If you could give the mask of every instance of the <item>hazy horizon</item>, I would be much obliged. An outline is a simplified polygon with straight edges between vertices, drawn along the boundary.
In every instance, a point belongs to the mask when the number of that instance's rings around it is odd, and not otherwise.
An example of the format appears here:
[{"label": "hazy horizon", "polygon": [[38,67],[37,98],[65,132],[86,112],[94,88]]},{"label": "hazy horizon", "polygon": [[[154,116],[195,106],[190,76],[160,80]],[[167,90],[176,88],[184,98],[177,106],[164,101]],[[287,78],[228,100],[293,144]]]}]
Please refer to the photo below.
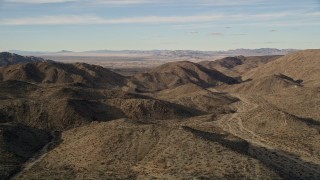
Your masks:
[{"label": "hazy horizon", "polygon": [[241,48],[250,49],[267,48],[290,49],[314,49],[320,47],[319,35],[320,24],[318,20],[320,16],[319,8],[320,4],[318,0],[294,1],[239,0],[228,2],[220,0],[201,0],[197,1],[191,0],[182,1],[178,0],[165,0],[161,1],[155,0],[91,0],[2,0],[0,4],[0,36],[1,40],[0,49],[4,51],[12,50],[33,51],[58,51],[62,50],[81,51],[106,49],[111,50],[190,50],[213,51],[236,49]]},{"label": "hazy horizon", "polygon": [[197,179],[301,179],[320,180],[320,20],[320,0],[115,0],[0,0],[0,179]]},{"label": "hazy horizon", "polygon": [[[139,49],[141,50],[135,49],[114,49],[116,50],[110,49],[94,49],[88,50],[76,51],[68,49],[63,49],[56,51],[38,51],[26,50],[14,49],[6,50],[6,52],[27,52],[46,53],[69,53],[67,52],[74,53],[84,53],[91,52],[95,53],[104,52],[109,52],[107,51],[114,52],[133,51],[141,52],[146,51],[146,52],[157,51],[190,51],[209,52],[225,52],[229,51],[246,50],[253,50],[251,51],[258,50],[266,49],[273,50],[308,50],[306,49],[299,49],[287,48],[283,49],[273,48],[262,47],[260,48],[239,48],[235,49],[217,50],[207,50],[187,49]],[[1,53],[1,48],[0,51]]]}]

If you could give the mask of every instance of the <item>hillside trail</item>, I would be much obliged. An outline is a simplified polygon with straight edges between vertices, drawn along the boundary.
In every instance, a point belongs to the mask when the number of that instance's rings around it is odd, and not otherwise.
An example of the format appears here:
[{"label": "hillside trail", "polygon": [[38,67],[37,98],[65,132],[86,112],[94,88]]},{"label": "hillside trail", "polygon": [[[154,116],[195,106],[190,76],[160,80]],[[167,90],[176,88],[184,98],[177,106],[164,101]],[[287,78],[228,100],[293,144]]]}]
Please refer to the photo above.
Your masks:
[{"label": "hillside trail", "polygon": [[18,178],[22,175],[27,171],[31,169],[34,165],[41,161],[46,157],[48,152],[54,148],[60,141],[61,135],[59,131],[52,131],[51,134],[52,138],[50,142],[49,142],[38,152],[26,162],[25,163],[21,168],[21,170],[12,177],[9,179],[13,179],[13,180]]},{"label": "hillside trail", "polygon": [[[270,104],[258,97],[248,97],[244,95],[232,94],[232,96],[237,97],[240,101],[236,105],[237,112],[221,116],[218,120],[214,121],[214,125],[240,138],[245,140],[254,146],[262,148],[274,153],[281,158],[278,159],[285,159],[290,161],[297,165],[294,166],[299,166],[319,176],[320,172],[320,168],[309,163],[307,163],[293,155],[278,150],[277,146],[279,145],[269,141],[260,136],[251,130],[243,126],[243,122],[241,116],[243,114],[249,113],[254,110],[258,108],[264,109],[261,113],[265,113],[263,111],[269,109],[265,109],[266,106],[271,106]],[[283,168],[281,164],[277,164],[273,162],[270,162],[279,168]]]},{"label": "hillside trail", "polygon": [[237,109],[236,113],[228,114],[225,115],[218,119],[218,120],[214,122],[215,125],[232,134],[243,139],[247,140],[253,144],[265,147],[272,149],[272,147],[268,145],[266,140],[258,135],[254,132],[244,127],[240,116],[242,113],[246,113],[252,111],[260,106],[260,105],[249,100],[245,97],[241,95],[237,95],[233,94],[233,96],[238,98],[241,101],[237,102],[236,109],[237,107]]}]

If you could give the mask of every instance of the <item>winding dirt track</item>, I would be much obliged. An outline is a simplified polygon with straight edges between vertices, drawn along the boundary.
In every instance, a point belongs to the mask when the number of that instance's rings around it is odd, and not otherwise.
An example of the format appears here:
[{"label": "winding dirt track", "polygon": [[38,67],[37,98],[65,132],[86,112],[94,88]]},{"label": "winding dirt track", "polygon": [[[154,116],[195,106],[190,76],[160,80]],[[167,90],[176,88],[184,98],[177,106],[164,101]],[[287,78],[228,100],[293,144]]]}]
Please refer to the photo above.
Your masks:
[{"label": "winding dirt track", "polygon": [[[219,117],[213,124],[227,132],[247,141],[249,144],[248,154],[258,159],[265,164],[266,164],[281,172],[286,179],[320,179],[320,165],[306,162],[293,154],[279,149],[280,145],[263,137],[245,126],[243,117],[249,114],[253,115],[254,118],[259,118],[260,115],[269,111],[277,111],[281,116],[285,114],[259,97],[248,97],[244,95],[236,95],[238,94],[233,95],[242,101],[235,103],[236,113],[228,114]],[[52,131],[52,141],[45,146],[41,151],[27,162],[25,164],[20,172],[15,175],[12,179],[20,179],[26,171],[30,170],[33,166],[44,159],[52,148],[58,144],[60,137],[58,133]]]},{"label": "winding dirt track", "polygon": [[[237,112],[232,114],[228,114],[221,117],[213,124],[217,126],[230,133],[249,142],[251,146],[258,147],[260,148],[250,152],[255,156],[262,161],[275,167],[288,174],[296,173],[292,176],[286,176],[289,177],[294,177],[312,179],[320,179],[320,170],[319,165],[315,165],[311,163],[307,163],[304,161],[288,153],[282,151],[278,151],[274,143],[269,141],[258,135],[254,132],[247,128],[243,126],[243,122],[241,118],[241,114],[249,113],[254,110],[258,108],[265,110],[264,107],[271,106],[262,100],[256,99],[254,101],[242,95],[233,95],[241,100],[237,105]],[[257,155],[255,151],[260,151]],[[301,170],[304,173],[297,172]],[[283,165],[281,161],[285,161]],[[284,122],[285,124],[288,122]]]}]

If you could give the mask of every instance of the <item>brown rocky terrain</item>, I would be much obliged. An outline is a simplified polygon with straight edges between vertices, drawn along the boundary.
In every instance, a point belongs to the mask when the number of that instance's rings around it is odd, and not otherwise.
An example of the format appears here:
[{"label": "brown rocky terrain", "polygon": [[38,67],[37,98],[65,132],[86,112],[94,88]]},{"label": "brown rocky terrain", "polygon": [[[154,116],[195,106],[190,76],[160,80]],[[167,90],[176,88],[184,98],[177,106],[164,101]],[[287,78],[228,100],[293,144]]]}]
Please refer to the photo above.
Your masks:
[{"label": "brown rocky terrain", "polygon": [[191,83],[189,84],[182,85],[175,88],[167,89],[153,94],[153,97],[164,100],[168,101],[188,107],[196,109],[207,113],[218,114],[230,112],[233,111],[229,107],[229,105],[239,100],[225,93],[215,92],[211,91]]},{"label": "brown rocky terrain", "polygon": [[216,70],[211,70],[204,67],[198,64],[186,61],[167,63],[163,65],[153,69],[148,72],[135,75],[131,80],[130,86],[134,88],[137,92],[150,92],[162,90],[179,86],[184,84],[191,83],[204,87],[216,86],[222,84],[234,84],[238,82],[236,79],[227,76]]},{"label": "brown rocky terrain", "polygon": [[[60,64],[52,62],[29,63],[6,66],[0,69],[3,78],[0,84],[0,108],[1,132],[9,132],[2,135],[0,157],[7,157],[4,161],[0,161],[1,177],[19,179],[205,179],[320,179],[320,122],[319,109],[320,105],[319,50],[304,50],[281,57],[237,57],[198,64],[185,61],[166,64],[143,73],[136,74],[131,77],[124,77],[101,67],[84,64]],[[17,156],[21,152],[29,154],[21,160],[13,159],[13,167],[8,157]],[[56,69],[59,78],[53,78],[52,69]],[[21,136],[28,139],[15,140]],[[15,144],[10,148],[10,142]],[[72,79],[65,79],[70,75]]]},{"label": "brown rocky terrain", "polygon": [[258,67],[262,65],[275,60],[283,56],[280,55],[275,55],[271,56],[252,56],[246,57],[244,56],[228,57],[213,61],[203,61],[198,63],[209,69],[215,69],[229,76],[233,77],[237,77],[241,76],[246,72],[250,70]]},{"label": "brown rocky terrain", "polygon": [[244,74],[244,80],[249,78],[253,79],[274,74],[283,74],[297,80],[302,80],[305,85],[315,86],[319,86],[320,72],[320,60],[319,62],[320,50],[306,50],[304,51],[299,51],[282,57],[272,62],[266,64],[250,71]]},{"label": "brown rocky terrain", "polygon": [[7,179],[15,173],[20,171],[22,164],[26,162],[29,158],[33,157],[39,150],[51,140],[51,135],[47,132],[27,127],[20,124],[15,124],[1,123],[0,126],[0,179]]},{"label": "brown rocky terrain", "polygon": [[[270,170],[267,166],[255,159],[247,155],[248,144],[240,139],[231,135],[219,135],[222,131],[215,128],[209,128],[209,132],[198,130],[188,127],[188,123],[192,124],[194,120],[189,118],[182,126],[180,122],[174,121],[169,121],[154,123],[139,122],[126,119],[122,119],[105,123],[94,123],[87,126],[74,129],[64,132],[62,135],[63,142],[56,148],[48,153],[46,157],[26,171],[16,179],[52,177],[54,173],[55,178],[66,179],[112,179],[116,178],[125,179],[150,179],[154,178],[164,179],[205,178],[209,179],[224,178],[278,179],[280,177]],[[210,117],[197,118],[198,124],[202,121],[210,121]]]},{"label": "brown rocky terrain", "polygon": [[21,56],[17,54],[5,52],[0,52],[0,67],[3,66],[11,65],[16,64],[22,63],[35,62],[52,62],[52,61],[44,59],[39,57],[29,56]]},{"label": "brown rocky terrain", "polygon": [[282,174],[284,179],[318,179],[320,176],[320,164],[319,160],[320,156],[318,150],[320,143],[319,122],[309,119],[298,117],[279,109],[275,106],[259,96],[251,96],[238,94],[233,96],[237,96],[241,101],[234,104],[237,113],[219,116],[215,122],[216,126],[242,139],[246,140],[252,144],[259,147],[258,149],[254,148],[252,149],[251,154],[261,161],[266,163],[278,170]]},{"label": "brown rocky terrain", "polygon": [[34,83],[52,83],[56,84],[77,83],[81,83],[93,87],[101,87],[110,88],[114,87],[123,86],[126,82],[126,78],[109,70],[99,66],[91,65],[83,63],[69,64],[58,63],[52,62],[35,62],[31,63],[22,63],[14,65],[2,67],[0,69],[0,80],[4,81],[11,80],[16,80]]},{"label": "brown rocky terrain", "polygon": [[231,85],[227,85],[221,86],[217,88],[218,90],[232,92],[236,93],[255,94],[269,94],[276,93],[282,90],[285,90],[290,91],[290,89],[297,88],[303,88],[302,81],[296,80],[282,74],[273,74],[275,75],[266,76],[259,78],[258,78],[251,80],[251,79],[239,84]]},{"label": "brown rocky terrain", "polygon": [[[201,112],[184,106],[160,100],[155,99],[145,96],[128,93],[118,90],[96,89],[73,85],[60,85],[56,86],[38,85],[17,81],[7,81],[0,83],[2,100],[1,98],[0,110],[1,122],[18,122],[29,126],[43,129],[62,130],[82,125],[94,121],[107,121],[126,117],[134,119],[159,119],[182,118],[201,114]],[[18,88],[19,92],[15,92]],[[18,93],[22,91],[24,93]]]},{"label": "brown rocky terrain", "polygon": [[264,96],[265,99],[272,104],[273,104],[278,107],[278,108],[297,116],[303,117],[312,121],[316,121],[320,122],[320,115],[319,111],[320,103],[320,87],[305,87],[303,88],[293,88],[286,90],[282,90],[275,94],[269,94]]}]

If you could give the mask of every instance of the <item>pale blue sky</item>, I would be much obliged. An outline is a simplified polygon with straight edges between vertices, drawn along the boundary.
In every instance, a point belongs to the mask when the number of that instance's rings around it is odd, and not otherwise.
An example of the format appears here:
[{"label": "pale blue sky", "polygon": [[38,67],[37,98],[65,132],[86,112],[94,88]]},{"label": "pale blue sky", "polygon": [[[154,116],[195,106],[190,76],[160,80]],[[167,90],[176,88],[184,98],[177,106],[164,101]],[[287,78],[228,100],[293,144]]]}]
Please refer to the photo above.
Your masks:
[{"label": "pale blue sky", "polygon": [[77,51],[104,49],[119,50],[126,49],[139,50],[162,49],[218,50],[224,50],[240,48],[295,48],[299,49],[320,48],[320,0],[235,0],[231,1],[221,0],[0,0],[0,51],[11,50],[49,51],[58,51],[63,49]]}]

